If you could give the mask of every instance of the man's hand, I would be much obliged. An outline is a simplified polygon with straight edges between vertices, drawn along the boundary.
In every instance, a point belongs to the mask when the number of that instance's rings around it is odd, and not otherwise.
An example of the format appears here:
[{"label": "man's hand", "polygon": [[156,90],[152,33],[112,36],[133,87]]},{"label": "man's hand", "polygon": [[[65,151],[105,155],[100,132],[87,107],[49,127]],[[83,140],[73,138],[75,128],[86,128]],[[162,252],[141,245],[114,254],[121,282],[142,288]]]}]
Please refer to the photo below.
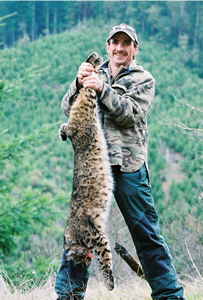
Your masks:
[{"label": "man's hand", "polygon": [[103,81],[100,80],[97,75],[98,71],[89,63],[83,62],[79,68],[77,77],[78,77],[79,82],[86,88],[89,88],[87,87],[94,89],[95,91],[102,92],[103,88]]},{"label": "man's hand", "polygon": [[103,89],[104,84],[102,80],[100,80],[95,72],[92,72],[92,74],[86,77],[84,77],[83,81],[83,85],[85,88],[89,88],[87,87],[94,89],[96,91],[101,93]]},{"label": "man's hand", "polygon": [[77,76],[80,83],[83,84],[83,82],[84,78],[89,76],[93,73],[91,72],[95,72],[95,68],[89,63],[84,62],[84,64],[83,62],[79,68]]}]

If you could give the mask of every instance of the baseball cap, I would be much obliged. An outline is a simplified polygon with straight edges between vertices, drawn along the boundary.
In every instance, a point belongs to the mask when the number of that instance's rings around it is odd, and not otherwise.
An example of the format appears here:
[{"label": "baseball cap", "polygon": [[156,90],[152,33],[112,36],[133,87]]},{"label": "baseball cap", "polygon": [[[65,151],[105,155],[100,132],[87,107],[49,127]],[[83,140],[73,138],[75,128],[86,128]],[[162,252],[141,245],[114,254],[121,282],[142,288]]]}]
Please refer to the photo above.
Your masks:
[{"label": "baseball cap", "polygon": [[113,36],[114,35],[119,32],[122,32],[126,33],[138,46],[138,40],[137,35],[134,28],[130,26],[123,23],[122,24],[115,26],[112,27],[109,34],[107,41],[108,42]]}]

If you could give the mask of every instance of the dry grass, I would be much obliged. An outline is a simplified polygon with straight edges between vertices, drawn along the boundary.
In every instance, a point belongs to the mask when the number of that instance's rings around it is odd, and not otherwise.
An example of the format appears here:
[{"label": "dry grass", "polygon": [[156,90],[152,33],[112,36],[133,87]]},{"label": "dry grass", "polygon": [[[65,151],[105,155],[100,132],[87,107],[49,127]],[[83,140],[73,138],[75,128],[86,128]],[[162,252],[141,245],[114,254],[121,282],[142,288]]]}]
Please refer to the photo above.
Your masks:
[{"label": "dry grass", "polygon": [[137,278],[137,280],[136,281],[132,281],[126,284],[122,284],[116,285],[114,290],[110,292],[104,287],[103,283],[93,281],[93,280],[90,282],[89,287],[87,291],[86,298],[88,300],[149,300],[151,299],[150,294],[150,289],[146,282]]},{"label": "dry grass", "polygon": [[[116,285],[115,289],[111,293],[104,287],[103,283],[96,281],[92,278],[89,283],[86,295],[85,300],[150,300],[150,289],[147,283],[139,278],[136,277],[126,284],[122,284]],[[0,280],[0,300],[55,300],[57,296],[56,295],[54,289],[54,276],[49,277],[49,279],[39,287],[35,286],[30,290],[26,290],[25,287],[27,283],[25,282],[17,288],[12,285],[12,282],[10,282],[10,287],[1,275]],[[182,282],[185,288],[185,296],[187,300],[203,300],[203,286],[202,281],[196,279],[190,282]],[[13,292],[10,291],[13,290]]]}]

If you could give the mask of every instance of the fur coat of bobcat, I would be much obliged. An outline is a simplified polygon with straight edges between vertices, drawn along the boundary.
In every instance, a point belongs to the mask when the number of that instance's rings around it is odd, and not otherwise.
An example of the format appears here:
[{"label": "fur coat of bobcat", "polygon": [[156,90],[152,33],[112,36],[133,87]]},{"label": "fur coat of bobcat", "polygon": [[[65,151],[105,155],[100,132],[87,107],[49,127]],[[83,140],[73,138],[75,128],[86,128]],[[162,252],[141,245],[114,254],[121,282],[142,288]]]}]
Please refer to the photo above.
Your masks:
[{"label": "fur coat of bobcat", "polygon": [[[59,131],[59,135],[62,140],[70,139],[74,150],[74,173],[70,212],[64,236],[64,248],[67,252],[67,260],[72,259],[78,263],[84,263],[89,266],[91,259],[91,251],[95,251],[99,263],[99,267],[106,286],[111,291],[114,287],[114,281],[112,273],[112,262],[110,248],[105,233],[105,224],[109,205],[112,197],[113,185],[111,170],[106,143],[99,118],[98,113],[96,92],[92,89],[88,88],[82,88],[76,98],[71,107],[68,122],[61,125]],[[90,63],[95,67],[101,64],[102,60],[95,51],[85,61]]]}]

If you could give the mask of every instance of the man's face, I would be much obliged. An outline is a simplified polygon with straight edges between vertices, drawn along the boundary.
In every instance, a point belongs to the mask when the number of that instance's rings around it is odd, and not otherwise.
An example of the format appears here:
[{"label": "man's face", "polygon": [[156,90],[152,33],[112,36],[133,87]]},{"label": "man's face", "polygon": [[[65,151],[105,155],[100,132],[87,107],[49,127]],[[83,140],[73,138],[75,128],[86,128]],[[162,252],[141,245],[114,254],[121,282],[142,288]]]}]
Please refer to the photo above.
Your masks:
[{"label": "man's face", "polygon": [[124,33],[121,32],[116,34],[111,38],[109,45],[107,42],[107,51],[110,57],[110,61],[112,65],[119,68],[122,65],[126,67],[130,64],[133,58],[137,53],[138,49],[138,47],[134,48],[134,43],[128,35]]}]

